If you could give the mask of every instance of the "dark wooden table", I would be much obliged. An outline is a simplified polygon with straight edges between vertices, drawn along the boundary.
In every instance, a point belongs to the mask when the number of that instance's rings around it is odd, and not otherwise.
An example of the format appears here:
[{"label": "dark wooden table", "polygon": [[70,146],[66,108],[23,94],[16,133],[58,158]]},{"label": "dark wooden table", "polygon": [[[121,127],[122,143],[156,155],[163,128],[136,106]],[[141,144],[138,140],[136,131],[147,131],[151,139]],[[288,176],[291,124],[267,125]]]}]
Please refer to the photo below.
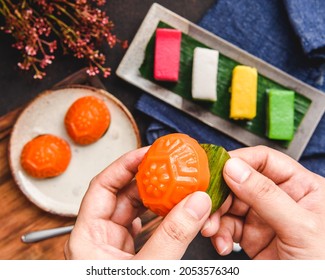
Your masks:
[{"label": "dark wooden table", "polygon": [[[18,189],[11,177],[7,160],[7,146],[11,127],[21,107],[22,107],[41,92],[51,87],[68,76],[86,66],[83,61],[79,61],[69,56],[58,56],[51,66],[47,68],[47,76],[42,80],[34,80],[31,74],[18,69],[17,64],[20,59],[18,52],[11,47],[12,38],[0,31],[0,173],[0,221],[1,225],[0,234],[0,259],[63,259],[63,246],[68,236],[63,236],[29,245],[23,244],[20,240],[20,236],[27,231],[70,224],[75,220],[71,218],[64,218],[46,213],[29,202]],[[123,102],[133,115],[139,127],[143,143],[146,144],[145,135],[145,130],[151,120],[134,109],[134,105],[142,92],[138,89],[115,76],[115,71],[125,52],[122,48],[116,47],[105,51],[108,62],[112,70],[112,75],[106,79],[101,79],[107,90]],[[115,31],[119,38],[127,40],[131,42],[145,15],[154,1],[146,0],[107,0],[106,10],[111,19],[116,24]],[[202,16],[216,0],[166,0],[164,1],[155,1],[193,22],[198,22]],[[183,259],[221,259],[212,246],[209,239],[199,236],[192,242]],[[244,254],[233,253],[226,259],[238,259],[247,258]]]}]

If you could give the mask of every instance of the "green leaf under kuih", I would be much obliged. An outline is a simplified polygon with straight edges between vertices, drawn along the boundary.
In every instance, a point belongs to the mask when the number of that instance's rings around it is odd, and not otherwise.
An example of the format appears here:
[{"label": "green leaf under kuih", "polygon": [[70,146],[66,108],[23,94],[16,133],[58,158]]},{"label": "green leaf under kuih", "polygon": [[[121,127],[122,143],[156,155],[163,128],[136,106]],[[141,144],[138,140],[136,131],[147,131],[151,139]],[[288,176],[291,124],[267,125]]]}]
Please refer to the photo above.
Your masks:
[{"label": "green leaf under kuih", "polygon": [[[240,64],[234,60],[227,57],[220,53],[219,58],[217,84],[217,92],[218,98],[216,102],[200,102],[192,99],[191,92],[193,52],[196,47],[201,47],[210,48],[186,34],[182,33],[180,68],[179,80],[177,83],[169,82],[159,82],[155,80],[153,76],[154,60],[155,34],[153,34],[146,48],[144,60],[139,70],[142,76],[147,79],[203,107],[210,112],[239,126],[259,136],[266,138],[266,104],[267,100],[266,95],[266,90],[271,88],[284,89],[288,89],[281,85],[259,74],[258,79],[257,108],[257,115],[253,120],[245,121],[236,121],[229,118],[230,104],[230,96],[229,89],[231,85],[232,73],[234,67]],[[296,130],[312,102],[307,98],[297,93],[295,95],[295,102],[294,125]],[[160,21],[157,28],[172,28],[172,27]],[[285,147],[289,145],[290,141],[273,141]]]},{"label": "green leaf under kuih", "polygon": [[211,213],[213,213],[221,206],[228,196],[230,192],[230,190],[223,178],[223,169],[226,162],[230,157],[227,151],[222,147],[211,144],[201,144],[201,146],[205,151],[207,155],[209,164],[210,174],[210,181],[209,186],[206,192],[208,193],[211,198],[212,202],[212,206]]}]

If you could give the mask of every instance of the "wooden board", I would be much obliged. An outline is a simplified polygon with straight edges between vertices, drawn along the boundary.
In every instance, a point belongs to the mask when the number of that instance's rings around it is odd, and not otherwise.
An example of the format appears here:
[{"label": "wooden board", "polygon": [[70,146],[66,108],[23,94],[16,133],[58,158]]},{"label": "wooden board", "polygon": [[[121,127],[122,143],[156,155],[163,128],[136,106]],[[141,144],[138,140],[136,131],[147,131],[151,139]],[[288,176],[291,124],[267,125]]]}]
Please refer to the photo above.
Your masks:
[{"label": "wooden board", "polygon": [[[8,113],[0,118],[0,221],[1,228],[0,233],[0,260],[10,260],[17,259],[24,260],[31,259],[54,260],[64,259],[64,245],[68,238],[68,235],[61,236],[41,241],[36,243],[26,244],[21,241],[21,236],[26,233],[32,231],[70,225],[75,222],[75,218],[57,216],[46,212],[37,207],[26,198],[15,183],[11,175],[8,160],[8,144],[11,130],[23,107]],[[162,219],[148,212],[141,217],[144,225],[143,230],[136,240],[136,250],[138,250],[148,238],[159,224]],[[100,88],[105,88],[97,77],[89,77],[83,69],[53,87],[55,88],[62,87],[69,84],[85,84]]]},{"label": "wooden board", "polygon": [[11,128],[20,112],[23,108],[19,108],[0,118],[0,203],[1,207],[0,212],[0,222],[1,226],[0,235],[0,259],[64,259],[63,251],[64,245],[67,239],[67,235],[47,240],[33,244],[24,244],[20,239],[23,234],[27,232],[44,228],[48,228],[74,224],[74,218],[65,218],[49,214],[35,206],[25,197],[12,179],[8,163],[8,145]]}]

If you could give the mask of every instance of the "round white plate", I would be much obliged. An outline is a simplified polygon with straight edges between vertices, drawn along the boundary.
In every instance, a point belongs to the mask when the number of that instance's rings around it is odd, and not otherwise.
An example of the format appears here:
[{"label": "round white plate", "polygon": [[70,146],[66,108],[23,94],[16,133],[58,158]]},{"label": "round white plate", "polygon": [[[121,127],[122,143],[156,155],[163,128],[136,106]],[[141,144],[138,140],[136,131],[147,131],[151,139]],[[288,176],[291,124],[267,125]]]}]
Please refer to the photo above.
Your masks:
[{"label": "round white plate", "polygon": [[[92,178],[106,167],[113,161],[125,153],[141,146],[141,143],[137,126],[132,116],[123,104],[113,96],[105,91],[89,87],[79,86],[74,86],[62,89],[47,91],[40,95],[29,104],[19,117],[12,131],[9,147],[9,160],[12,173],[16,183],[29,200],[44,210],[52,213],[64,216],[77,216],[81,201],[87,189]],[[70,163],[66,171],[59,176],[47,179],[36,179],[28,175],[23,169],[20,164],[20,156],[23,146],[30,140],[39,135],[48,133],[53,134],[61,137],[69,143],[71,148],[72,156]],[[67,111],[71,104],[80,97],[94,95],[104,100],[111,114],[111,123],[109,128],[105,135],[99,140],[91,145],[83,146],[76,145],[69,137],[64,126],[64,118]]]}]

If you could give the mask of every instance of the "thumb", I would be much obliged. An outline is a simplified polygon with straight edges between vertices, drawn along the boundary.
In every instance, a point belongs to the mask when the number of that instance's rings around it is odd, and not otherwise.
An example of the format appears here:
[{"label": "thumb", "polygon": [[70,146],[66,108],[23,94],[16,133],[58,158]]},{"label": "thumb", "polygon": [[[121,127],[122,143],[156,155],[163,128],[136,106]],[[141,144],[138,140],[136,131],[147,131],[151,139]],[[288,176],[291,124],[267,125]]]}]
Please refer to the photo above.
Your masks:
[{"label": "thumb", "polygon": [[224,168],[224,178],[227,184],[238,198],[249,205],[266,222],[278,233],[285,233],[288,229],[292,232],[294,226],[300,224],[299,221],[302,216],[301,209],[294,200],[271,180],[255,170],[239,158],[232,158],[227,161]]},{"label": "thumb", "polygon": [[202,227],[209,215],[211,210],[211,198],[204,192],[195,192],[185,198],[173,208],[169,214],[164,219],[155,232],[138,253],[135,258],[144,259],[180,259],[184,254],[188,246],[195,237]]}]

